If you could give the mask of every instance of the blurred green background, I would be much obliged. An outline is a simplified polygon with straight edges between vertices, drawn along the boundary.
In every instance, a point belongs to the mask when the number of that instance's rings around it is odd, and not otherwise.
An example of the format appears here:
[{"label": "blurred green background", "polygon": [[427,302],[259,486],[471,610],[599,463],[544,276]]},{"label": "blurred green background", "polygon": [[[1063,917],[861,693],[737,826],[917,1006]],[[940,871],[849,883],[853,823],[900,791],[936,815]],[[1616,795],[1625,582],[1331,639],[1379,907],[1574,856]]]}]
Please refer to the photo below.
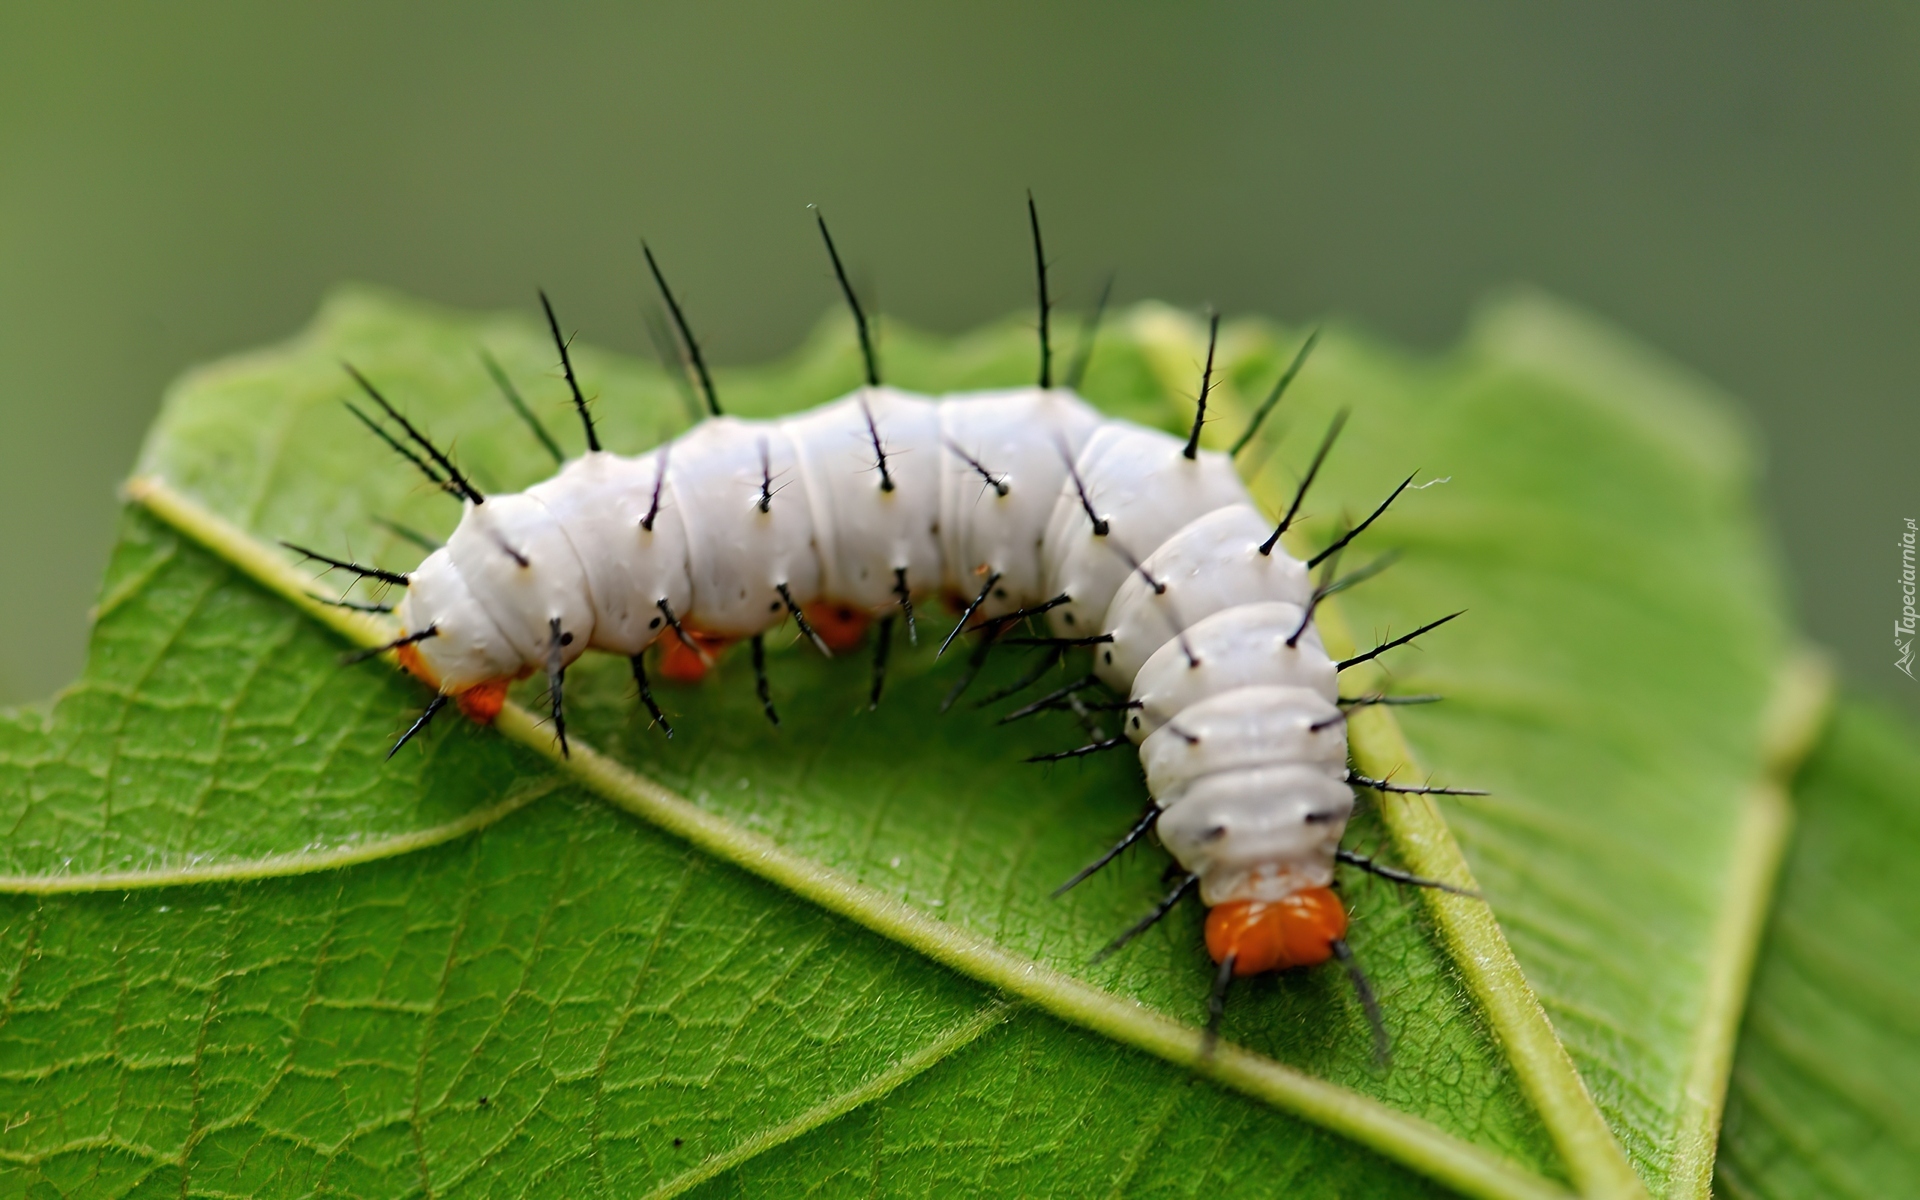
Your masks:
[{"label": "blurred green background", "polygon": [[1746,399],[1770,451],[1766,491],[1808,632],[1839,651],[1856,682],[1920,708],[1920,689],[1891,668],[1898,529],[1920,510],[1911,472],[1920,276],[1920,14],[1896,4],[1820,5],[612,5],[168,5],[0,9],[0,625],[0,702],[42,697],[75,674],[122,478],[166,382],[187,365],[290,334],[334,281],[369,279],[457,305],[530,307],[541,284],[586,339],[646,351],[639,235],[651,238],[716,360],[753,361],[786,351],[836,299],[803,205],[823,204],[861,280],[893,316],[952,331],[1030,303],[1022,190],[1039,195],[1063,303],[1085,305],[1111,269],[1122,300],[1147,297],[1300,320],[1337,314],[1423,348],[1449,344],[1478,296],[1515,280],[1541,285],[1605,315]]}]

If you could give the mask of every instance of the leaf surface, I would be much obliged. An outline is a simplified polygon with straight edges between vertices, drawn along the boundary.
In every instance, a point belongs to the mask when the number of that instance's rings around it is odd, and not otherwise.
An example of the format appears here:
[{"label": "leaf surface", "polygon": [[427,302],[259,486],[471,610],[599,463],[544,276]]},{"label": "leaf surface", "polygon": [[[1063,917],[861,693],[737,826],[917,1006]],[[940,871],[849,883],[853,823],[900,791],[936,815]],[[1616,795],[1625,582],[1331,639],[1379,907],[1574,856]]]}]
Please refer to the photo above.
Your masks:
[{"label": "leaf surface", "polygon": [[1798,831],[1760,960],[1732,1077],[1716,1183],[1717,1194],[1730,1198],[1879,1197],[1920,1194],[1920,934],[1920,896],[1912,885],[1914,849],[1920,845],[1920,736],[1910,722],[1872,704],[1845,703],[1795,787]]},{"label": "leaf surface", "polygon": [[[48,711],[13,714],[0,732],[13,979],[0,1033],[0,1111],[30,1114],[0,1138],[21,1179],[69,1190],[565,1193],[698,1186],[746,1193],[805,1178],[820,1192],[993,1190],[1265,1193],[1281,1180],[1349,1195],[1409,1193],[1408,1165],[1489,1195],[1582,1177],[1501,1021],[1489,1021],[1457,967],[1446,913],[1368,877],[1345,877],[1357,948],[1381,991],[1396,1049],[1391,1071],[1375,1069],[1359,1009],[1333,971],[1294,973],[1237,992],[1225,1036],[1249,1050],[1417,1119],[1519,1175],[1450,1176],[1406,1142],[1344,1138],[1022,1006],[894,942],[587,801],[539,754],[451,720],[389,764],[380,756],[425,697],[378,662],[339,670],[340,640],[200,547],[135,511],[106,586],[87,676]],[[1312,546],[1423,462],[1453,481],[1410,494],[1368,541],[1406,557],[1345,607],[1362,644],[1464,605],[1472,614],[1392,663],[1391,687],[1451,697],[1404,719],[1418,761],[1450,782],[1491,785],[1492,800],[1453,802],[1446,816],[1538,996],[1637,1170],[1658,1191],[1672,1169],[1747,787],[1763,770],[1759,717],[1787,642],[1766,558],[1747,511],[1745,444],[1706,390],[1546,301],[1520,298],[1490,312],[1460,352],[1418,361],[1347,332],[1330,335],[1281,411],[1279,449],[1260,446],[1256,490],[1280,498],[1335,407],[1355,408],[1300,544]],[[995,726],[996,710],[937,711],[961,664],[933,660],[929,639],[896,659],[885,704],[866,713],[867,664],[788,647],[772,655],[781,729],[764,725],[742,660],[665,699],[681,733],[669,744],[637,718],[623,663],[592,662],[569,673],[570,720],[590,743],[735,829],[1064,981],[1188,1024],[1200,1019],[1208,970],[1190,909],[1098,969],[1086,957],[1157,895],[1158,851],[1139,852],[1058,903],[1046,893],[1128,823],[1145,799],[1136,768],[1116,755],[1044,770],[1019,759],[1080,740],[1071,722]],[[521,318],[470,319],[359,290],[338,296],[301,340],[197,373],[174,389],[141,466],[258,539],[284,538],[406,569],[419,555],[375,517],[443,536],[456,513],[351,425],[338,359],[348,357],[454,450],[484,489],[526,486],[552,467],[487,381],[475,352],[489,349],[570,446],[550,345]],[[1115,413],[1179,428],[1178,367],[1199,365],[1190,325],[1145,309],[1103,340],[1087,392]],[[1029,337],[1010,325],[949,343],[890,331],[889,377],[928,390],[1013,383],[1030,371]],[[609,446],[637,450],[684,424],[685,401],[661,372],[581,347],[576,356]],[[845,329],[830,327],[790,364],[720,378],[731,411],[775,413],[831,398],[857,378]],[[1294,337],[1250,323],[1230,330],[1215,434],[1225,435],[1294,348]],[[1396,858],[1391,807],[1356,823],[1353,844]],[[991,663],[976,696],[1021,673],[1011,660]]]}]

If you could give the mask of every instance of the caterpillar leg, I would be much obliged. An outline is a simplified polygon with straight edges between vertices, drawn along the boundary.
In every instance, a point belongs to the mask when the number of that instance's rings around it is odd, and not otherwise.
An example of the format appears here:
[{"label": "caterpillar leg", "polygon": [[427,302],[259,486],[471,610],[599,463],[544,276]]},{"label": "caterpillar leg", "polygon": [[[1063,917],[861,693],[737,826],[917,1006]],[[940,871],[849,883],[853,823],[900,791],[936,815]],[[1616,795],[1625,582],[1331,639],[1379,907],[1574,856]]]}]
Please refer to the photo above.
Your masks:
[{"label": "caterpillar leg", "polygon": [[907,568],[898,566],[895,570],[895,583],[894,592],[904,615],[910,644],[917,647],[917,625],[912,600],[912,593],[907,580]]},{"label": "caterpillar leg", "polygon": [[762,704],[764,712],[771,724],[777,727],[780,723],[778,715],[771,698],[770,686],[766,672],[764,642],[763,636],[755,635],[751,640],[751,659],[755,678],[756,692]]},{"label": "caterpillar leg", "polygon": [[1223,1019],[1228,990],[1236,977],[1237,955],[1229,954],[1218,966],[1208,1002],[1208,1019],[1205,1028],[1203,1055],[1211,1055],[1218,1040],[1219,1029]]},{"label": "caterpillar leg", "polygon": [[560,618],[555,617],[550,620],[550,633],[546,669],[548,678],[551,713],[556,735],[564,757],[570,757],[570,750],[566,735],[563,701],[563,691],[565,670],[562,653],[564,647],[572,643],[572,634],[563,632]]},{"label": "caterpillar leg", "polygon": [[639,697],[649,712],[654,722],[661,728],[668,739],[672,739],[673,733],[672,727],[656,702],[652,693],[644,662],[644,653],[630,656],[632,672],[638,689]]},{"label": "caterpillar leg", "polygon": [[730,644],[730,640],[690,630],[683,641],[680,636],[663,644],[659,664],[661,676],[675,683],[691,684],[700,682],[712,667],[713,654]]},{"label": "caterpillar leg", "polygon": [[846,653],[857,647],[864,638],[872,617],[862,609],[826,600],[819,600],[800,606],[804,618],[803,625],[810,628],[812,634],[834,654]]},{"label": "caterpillar leg", "polygon": [[688,629],[681,621],[666,598],[661,598],[655,602],[676,639],[664,645],[660,664],[663,676],[675,682],[698,683],[713,665],[713,653],[727,644],[726,639]]},{"label": "caterpillar leg", "polygon": [[776,590],[802,634],[809,639],[824,656],[831,658],[834,652],[829,643],[815,628],[809,620],[804,607],[795,602],[787,584],[783,582],[775,585]]}]

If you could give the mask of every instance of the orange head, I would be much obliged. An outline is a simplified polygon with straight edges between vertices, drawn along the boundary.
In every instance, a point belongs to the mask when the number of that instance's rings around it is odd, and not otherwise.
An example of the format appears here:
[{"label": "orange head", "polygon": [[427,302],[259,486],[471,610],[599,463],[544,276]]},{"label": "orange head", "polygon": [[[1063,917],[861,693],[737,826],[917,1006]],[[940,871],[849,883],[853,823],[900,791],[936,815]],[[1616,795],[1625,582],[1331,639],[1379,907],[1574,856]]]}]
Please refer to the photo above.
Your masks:
[{"label": "orange head", "polygon": [[1320,964],[1333,956],[1333,943],[1345,937],[1349,921],[1339,898],[1327,887],[1307,888],[1275,901],[1229,901],[1211,908],[1206,925],[1206,941],[1210,955],[1216,963],[1224,963],[1230,955],[1235,959],[1233,974],[1247,976],[1271,970]]}]

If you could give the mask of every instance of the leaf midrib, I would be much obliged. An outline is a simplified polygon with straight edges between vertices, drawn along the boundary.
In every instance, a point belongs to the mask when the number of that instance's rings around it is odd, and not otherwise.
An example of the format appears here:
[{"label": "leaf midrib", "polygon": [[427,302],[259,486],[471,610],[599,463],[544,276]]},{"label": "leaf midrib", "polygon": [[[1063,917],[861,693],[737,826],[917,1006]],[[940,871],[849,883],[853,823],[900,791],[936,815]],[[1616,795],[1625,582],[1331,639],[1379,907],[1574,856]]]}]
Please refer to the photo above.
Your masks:
[{"label": "leaf midrib", "polygon": [[[494,724],[499,733],[537,753],[601,798],[703,850],[965,975],[1022,999],[1057,1018],[1165,1059],[1219,1084],[1329,1129],[1467,1195],[1494,1198],[1567,1198],[1561,1185],[1420,1119],[1348,1088],[1319,1079],[1227,1042],[1208,1052],[1203,1031],[1002,948],[988,938],[938,920],[910,904],[786,849],[771,839],[737,826],[572,739],[572,756],[563,759],[547,728],[528,711],[509,703]],[[388,642],[391,632],[370,616],[320,604],[307,593],[308,581],[271,548],[156,477],[128,481],[127,496],[286,602],[362,647]],[[1641,1196],[1636,1178],[1632,1189],[1588,1195]]]}]

